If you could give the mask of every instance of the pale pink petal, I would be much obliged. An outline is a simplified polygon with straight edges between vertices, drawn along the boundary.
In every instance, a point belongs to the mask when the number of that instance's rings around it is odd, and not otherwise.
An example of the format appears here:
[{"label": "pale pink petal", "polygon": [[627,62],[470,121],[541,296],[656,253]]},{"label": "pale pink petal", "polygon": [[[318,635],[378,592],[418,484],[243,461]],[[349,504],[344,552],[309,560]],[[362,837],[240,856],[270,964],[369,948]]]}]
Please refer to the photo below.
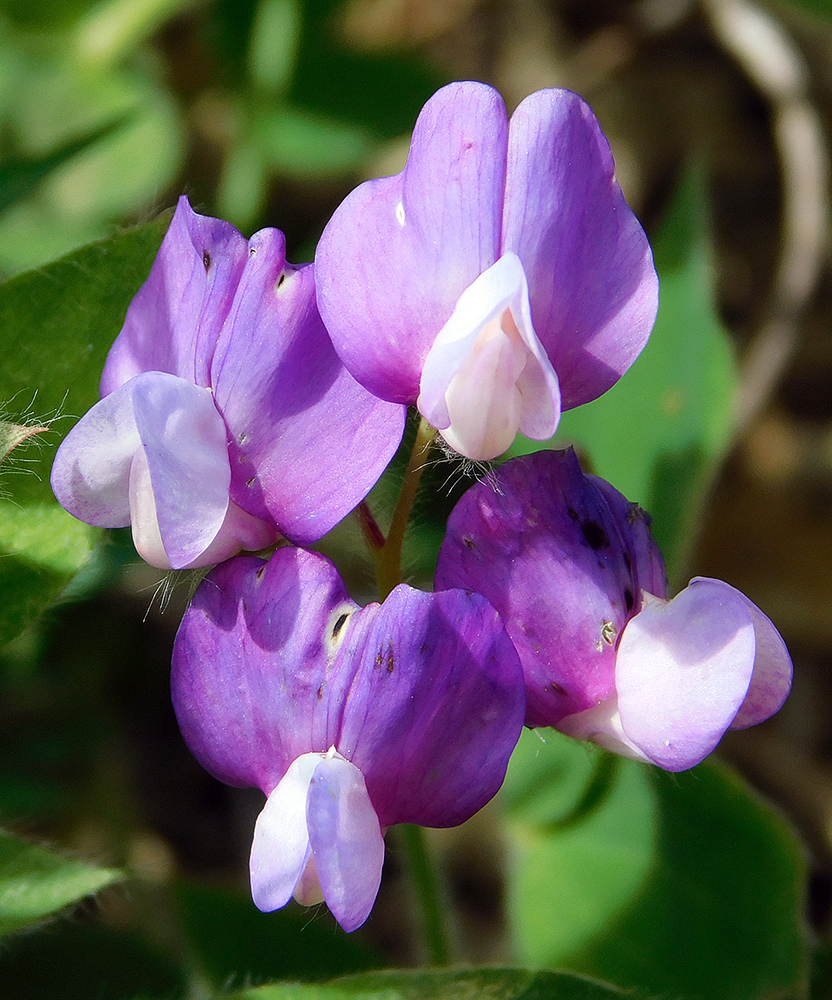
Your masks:
[{"label": "pale pink petal", "polygon": [[310,782],[306,813],[309,836],[321,889],[327,905],[345,931],[353,931],[367,919],[374,903],[380,883],[384,854],[384,843],[377,815],[370,800],[362,773],[356,766],[339,755],[331,753],[317,766]]},{"label": "pale pink petal", "polygon": [[81,521],[99,527],[124,527],[130,524],[129,482],[132,460],[140,444],[132,403],[132,390],[129,383],[115,391],[92,407],[71,430],[58,449],[51,475],[52,488],[61,506]]},{"label": "pale pink petal", "polygon": [[207,549],[222,527],[228,509],[231,474],[227,448],[225,423],[214,405],[211,391],[174,376],[156,372],[131,379],[133,408],[140,439],[146,457],[149,477],[162,542],[173,569],[191,565]]},{"label": "pale pink petal", "polygon": [[464,456],[477,460],[490,460],[508,449],[519,430],[540,441],[553,435],[561,412],[557,377],[535,333],[531,320],[527,283],[518,256],[508,252],[465,289],[426,357],[417,405],[422,415],[441,430],[446,441]]},{"label": "pale pink petal", "polygon": [[785,643],[770,619],[742,593],[724,582],[705,578],[697,578],[690,582],[692,587],[705,583],[720,586],[741,598],[750,614],[754,625],[756,648],[752,680],[744,701],[730,728],[739,729],[758,724],[767,719],[781,708],[791,688],[792,672],[792,662]]},{"label": "pale pink petal", "polygon": [[269,795],[267,801],[256,822],[250,858],[250,872],[252,895],[255,905],[264,912],[269,912],[285,905],[293,895],[311,855],[306,815],[308,790],[313,774],[325,755],[320,753],[306,753],[294,760],[281,780]]},{"label": "pale pink petal", "polygon": [[554,728],[575,739],[591,741],[604,748],[619,755],[649,763],[651,759],[631,741],[624,731],[621,721],[617,698],[614,694],[608,699],[588,709],[561,719]]},{"label": "pale pink petal", "polygon": [[754,623],[744,601],[718,582],[703,580],[687,588],[671,601],[650,600],[625,626],[617,648],[615,679],[623,731],[654,763],[673,772],[694,766],[713,750],[738,713],[750,685],[755,655]]}]

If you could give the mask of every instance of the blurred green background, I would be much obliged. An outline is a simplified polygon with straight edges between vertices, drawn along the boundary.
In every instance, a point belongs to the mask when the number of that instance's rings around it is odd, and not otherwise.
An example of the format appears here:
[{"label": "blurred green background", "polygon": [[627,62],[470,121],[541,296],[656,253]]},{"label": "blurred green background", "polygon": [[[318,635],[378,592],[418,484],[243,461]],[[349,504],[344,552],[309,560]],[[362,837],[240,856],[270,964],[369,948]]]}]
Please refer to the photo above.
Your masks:
[{"label": "blurred green background", "polygon": [[[308,262],[330,213],[359,180],[401,170],[417,111],[438,86],[453,79],[480,79],[499,87],[510,109],[541,86],[569,86],[589,100],[612,144],[620,183],[655,244],[663,307],[649,350],[608,398],[566,416],[556,444],[575,442],[587,464],[651,511],[676,583],[697,574],[721,577],[742,590],[776,621],[795,658],[796,688],[781,715],[756,731],[728,735],[721,751],[798,830],[809,868],[784,825],[717,767],[669,782],[625,765],[607,775],[589,752],[549,737],[523,742],[502,800],[465,827],[432,838],[456,909],[458,960],[560,966],[595,974],[655,996],[807,996],[803,927],[817,945],[815,997],[832,996],[826,954],[832,927],[832,290],[828,248],[828,148],[832,117],[832,4],[658,0],[0,0],[0,277],[0,420],[50,427],[13,451],[0,476],[0,826],[98,867],[68,869],[40,916],[113,882],[69,917],[6,940],[0,951],[0,998],[205,996],[271,979],[315,978],[419,960],[399,847],[391,835],[381,896],[366,928],[348,940],[321,911],[258,915],[247,896],[247,853],[261,795],[224,787],[199,770],[180,740],[167,695],[170,648],[191,584],[164,579],[137,561],[125,533],[90,532],[56,510],[47,490],[51,455],[72,420],[93,403],[103,358],[162,238],[168,210],[184,192],[197,210],[227,218],[247,234],[267,225],[285,230],[290,260]],[[419,506],[405,556],[413,580],[428,586],[445,515],[470,479],[450,462],[429,469],[430,497]],[[372,581],[355,526],[346,523],[321,545],[338,559],[356,597],[372,599]],[[46,872],[52,862],[0,846],[0,871]],[[667,961],[689,933],[675,918],[702,905],[691,963]],[[401,458],[370,500],[383,519],[403,464]],[[687,896],[678,886],[686,859],[703,877]]]}]

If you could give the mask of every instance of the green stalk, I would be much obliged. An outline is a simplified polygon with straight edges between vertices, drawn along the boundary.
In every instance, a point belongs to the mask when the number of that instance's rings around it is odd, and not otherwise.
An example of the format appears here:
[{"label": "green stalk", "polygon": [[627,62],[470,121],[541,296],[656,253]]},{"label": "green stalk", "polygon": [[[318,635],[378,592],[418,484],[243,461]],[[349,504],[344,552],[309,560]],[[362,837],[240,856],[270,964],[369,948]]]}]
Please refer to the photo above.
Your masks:
[{"label": "green stalk", "polygon": [[427,959],[430,966],[444,966],[450,963],[449,936],[445,918],[440,880],[430,855],[423,827],[406,824],[399,827],[408,869],[416,897],[416,906]]},{"label": "green stalk", "polygon": [[427,460],[428,452],[437,432],[426,420],[421,418],[403,480],[400,493],[387,536],[382,547],[375,549],[378,587],[382,602],[401,581],[401,558],[405,531],[411,515]]}]

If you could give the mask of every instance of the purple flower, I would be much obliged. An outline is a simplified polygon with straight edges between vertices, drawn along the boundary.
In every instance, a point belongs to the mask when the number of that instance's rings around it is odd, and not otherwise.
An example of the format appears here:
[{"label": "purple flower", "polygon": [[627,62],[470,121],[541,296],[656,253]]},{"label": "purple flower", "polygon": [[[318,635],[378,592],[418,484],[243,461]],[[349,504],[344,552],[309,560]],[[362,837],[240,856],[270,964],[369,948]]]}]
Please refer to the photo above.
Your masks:
[{"label": "purple flower", "polygon": [[384,829],[399,822],[441,827],[461,824],[497,792],[522,726],[525,705],[521,666],[494,608],[480,595],[454,590],[432,595],[399,585],[383,604],[360,608],[350,600],[335,567],[325,557],[302,549],[281,548],[267,561],[242,556],[216,567],[203,582],[183,620],[173,649],[172,698],[184,739],[206,769],[230,785],[259,787],[268,798],[255,829],[251,858],[252,895],[257,906],[267,911],[284,906],[293,895],[306,904],[324,899],[343,928],[352,931],[369,916],[381,879]]},{"label": "purple flower", "polygon": [[109,354],[101,380],[102,399],[72,429],[57,453],[51,481],[59,502],[78,519],[104,528],[131,525],[137,550],[150,564],[163,568],[210,565],[245,549],[256,550],[273,544],[281,533],[300,544],[317,540],[363,499],[383,470],[401,438],[404,408],[379,401],[355,382],[338,359],[316,309],[313,267],[296,268],[286,262],[284,237],[277,229],[262,230],[248,241],[228,223],[195,214],[182,197],[149,276],[128,309],[124,326]]},{"label": "purple flower", "polygon": [[600,478],[584,475],[572,450],[563,452],[546,451],[509,462],[465,494],[452,513],[438,563],[436,588],[465,587],[484,594],[499,612],[520,656],[526,681],[528,726],[553,726],[577,738],[593,740],[608,748],[676,772],[694,766],[713,750],[727,729],[743,728],[763,721],[780,708],[790,689],[792,665],[784,642],[768,618],[742,594],[722,581],[698,578],[672,600],[667,600],[663,560],[650,534],[647,515]]},{"label": "purple flower", "polygon": [[561,411],[595,399],[613,385],[639,354],[650,334],[657,308],[657,280],[647,239],[617,185],[609,146],[588,106],[574,93],[553,89],[536,92],[521,103],[509,121],[500,95],[487,85],[468,82],[446,85],[426,103],[416,123],[407,164],[401,175],[365,182],[347,197],[326,227],[316,254],[319,308],[341,359],[358,381],[382,399],[415,404],[454,449],[473,459],[488,460],[504,452],[519,431],[538,441],[553,435]]}]

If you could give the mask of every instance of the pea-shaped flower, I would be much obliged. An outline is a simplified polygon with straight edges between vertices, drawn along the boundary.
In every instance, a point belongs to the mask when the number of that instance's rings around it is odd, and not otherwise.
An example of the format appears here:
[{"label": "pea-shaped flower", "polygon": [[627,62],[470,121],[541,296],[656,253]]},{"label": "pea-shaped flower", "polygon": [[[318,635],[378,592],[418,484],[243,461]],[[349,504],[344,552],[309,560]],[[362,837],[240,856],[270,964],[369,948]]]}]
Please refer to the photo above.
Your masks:
[{"label": "pea-shaped flower", "polygon": [[612,386],[635,359],[647,341],[657,310],[657,280],[647,239],[617,185],[610,148],[592,112],[576,94],[553,88],[526,97],[509,120],[499,93],[484,84],[466,82],[447,85],[428,101],[416,122],[406,168],[400,175],[364,182],[345,199],[325,229],[316,254],[319,308],[339,355],[357,380],[381,398],[415,405],[453,448],[471,459],[488,460],[507,450],[518,431],[538,441],[552,436],[562,411],[596,398]]},{"label": "pea-shaped flower", "polygon": [[256,824],[251,855],[251,885],[255,904],[265,912],[284,906],[294,895],[302,904],[324,900],[345,930],[352,931],[369,916],[381,879],[384,829],[399,822],[441,827],[461,824],[497,792],[522,727],[525,702],[520,661],[496,613],[484,597],[455,589],[434,595],[398,586],[383,604],[359,608],[349,597],[335,567],[323,556],[300,549],[281,548],[267,562],[244,555],[218,566],[203,582],[184,617],[173,648],[172,699],[184,738],[202,765],[226,784],[259,787],[268,798]]},{"label": "pea-shaped flower", "polygon": [[313,267],[296,268],[286,262],[284,235],[275,229],[262,230],[248,241],[229,223],[195,214],[182,197],[149,276],[128,309],[125,323],[108,356],[101,382],[102,399],[73,427],[57,453],[51,481],[59,502],[78,519],[102,527],[132,526],[136,548],[146,561],[161,568],[210,565],[245,549],[256,550],[274,543],[280,533],[301,544],[317,540],[365,497],[396,449],[403,425],[403,407],[379,401],[355,382],[338,359],[316,309]]},{"label": "pea-shaped flower", "polygon": [[464,495],[452,513],[438,563],[436,587],[466,587],[484,594],[498,610],[523,664],[527,693],[527,726],[548,726],[676,772],[693,766],[713,750],[727,729],[743,728],[763,721],[780,708],[790,689],[792,665],[784,642],[768,618],[741,593],[722,581],[699,578],[668,601],[662,558],[651,536],[647,516],[605,481],[583,474],[574,452],[544,452],[506,463],[488,480],[477,484]]}]

